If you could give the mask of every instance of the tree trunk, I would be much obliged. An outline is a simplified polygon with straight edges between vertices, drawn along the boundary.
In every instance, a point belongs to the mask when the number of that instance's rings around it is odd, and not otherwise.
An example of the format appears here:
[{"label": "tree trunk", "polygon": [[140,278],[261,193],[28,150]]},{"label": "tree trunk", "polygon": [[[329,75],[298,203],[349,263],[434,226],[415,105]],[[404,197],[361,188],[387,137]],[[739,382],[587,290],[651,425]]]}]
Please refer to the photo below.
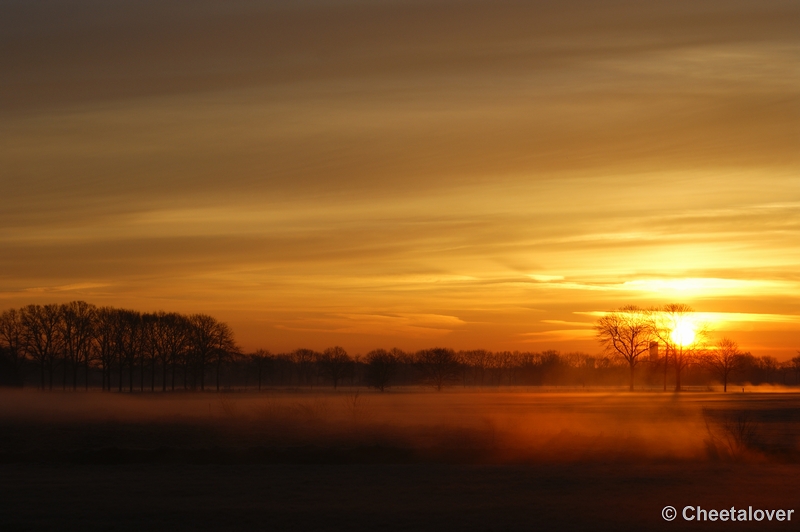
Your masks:
[{"label": "tree trunk", "polygon": [[634,390],[634,375],[635,367],[632,363],[630,366],[630,380],[629,391],[633,392]]}]

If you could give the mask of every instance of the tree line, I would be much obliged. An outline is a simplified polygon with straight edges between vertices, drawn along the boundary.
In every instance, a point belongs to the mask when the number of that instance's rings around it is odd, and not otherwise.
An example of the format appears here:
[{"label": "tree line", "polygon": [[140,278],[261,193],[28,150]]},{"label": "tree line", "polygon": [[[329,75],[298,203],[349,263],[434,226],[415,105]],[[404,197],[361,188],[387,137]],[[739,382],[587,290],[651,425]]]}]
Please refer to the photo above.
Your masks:
[{"label": "tree line", "polygon": [[34,384],[41,389],[90,387],[98,381],[103,390],[156,390],[156,382],[163,391],[179,388],[205,390],[208,378],[214,377],[216,390],[220,389],[222,369],[239,351],[230,326],[204,314],[185,315],[165,312],[146,313],[110,307],[97,307],[81,300],[64,304],[30,305],[21,308],[8,310],[0,314],[0,381],[7,385]]},{"label": "tree line", "polygon": [[690,308],[672,309],[675,313],[627,307],[607,313],[597,322],[596,331],[607,353],[595,356],[583,353],[458,350],[438,347],[411,352],[396,349],[375,349],[363,355],[351,355],[338,345],[324,350],[299,349],[281,354],[260,350],[247,354],[236,344],[231,327],[206,314],[146,313],[110,307],[98,307],[79,300],[65,304],[30,305],[0,313],[0,385],[35,387],[45,390],[100,388],[105,391],[150,391],[254,389],[273,387],[369,386],[381,391],[393,386],[427,385],[439,390],[447,386],[618,386],[628,381],[632,390],[635,381],[653,388],[663,376],[665,390],[669,369],[680,387],[681,377],[694,386],[722,382],[726,388],[730,379],[751,383],[797,384],[800,379],[800,355],[784,364],[769,356],[759,357],[740,352],[736,343],[726,338],[713,347],[703,344],[703,330],[697,331],[697,341],[679,346],[672,336],[679,316],[682,320]]}]

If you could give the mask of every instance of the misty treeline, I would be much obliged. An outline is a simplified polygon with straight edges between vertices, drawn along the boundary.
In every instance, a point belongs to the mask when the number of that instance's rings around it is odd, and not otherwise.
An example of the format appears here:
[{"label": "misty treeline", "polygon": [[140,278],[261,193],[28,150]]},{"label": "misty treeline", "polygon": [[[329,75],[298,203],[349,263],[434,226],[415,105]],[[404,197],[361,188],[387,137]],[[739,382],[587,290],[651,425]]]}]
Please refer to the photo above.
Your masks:
[{"label": "misty treeline", "polygon": [[[30,305],[0,313],[0,385],[25,386],[49,390],[99,388],[109,391],[147,391],[261,389],[269,387],[310,387],[369,386],[382,391],[392,386],[427,385],[440,390],[447,386],[619,386],[627,382],[630,365],[626,358],[612,352],[602,357],[583,353],[535,352],[493,352],[485,350],[457,351],[445,348],[434,348],[411,352],[377,349],[362,355],[350,355],[342,347],[331,347],[321,352],[301,348],[284,354],[261,350],[245,354],[236,343],[230,326],[206,314],[149,313],[106,307],[76,301],[65,304]],[[724,377],[731,382],[796,384],[800,378],[800,356],[785,364],[771,357],[755,357],[734,349],[735,359]],[[637,382],[642,385],[657,386],[670,357],[637,357]],[[707,364],[693,363],[681,367],[686,384],[705,385],[721,381],[715,368]]]},{"label": "misty treeline", "polygon": [[627,367],[629,374],[629,390],[634,391],[637,367],[646,365],[651,375],[658,369],[663,372],[663,390],[667,390],[670,373],[674,380],[674,389],[679,392],[686,379],[705,372],[708,380],[721,383],[725,392],[729,383],[736,381],[754,384],[800,384],[800,355],[782,363],[772,356],[757,357],[748,352],[742,352],[734,340],[724,337],[714,342],[710,341],[708,324],[702,322],[689,305],[674,303],[658,307],[643,308],[635,305],[629,305],[604,313],[595,323],[595,332],[606,353]]}]

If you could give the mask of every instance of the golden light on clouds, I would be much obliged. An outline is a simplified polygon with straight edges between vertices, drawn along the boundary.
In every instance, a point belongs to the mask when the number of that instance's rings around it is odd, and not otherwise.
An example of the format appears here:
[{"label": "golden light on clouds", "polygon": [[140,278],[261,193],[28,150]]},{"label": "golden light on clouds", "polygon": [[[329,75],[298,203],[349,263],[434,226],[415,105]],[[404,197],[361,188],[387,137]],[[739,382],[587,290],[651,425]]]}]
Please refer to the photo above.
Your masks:
[{"label": "golden light on clouds", "polygon": [[800,348],[800,149],[800,43],[797,2],[767,1],[626,4],[411,1],[225,3],[123,2],[92,11],[78,1],[40,10],[22,2],[0,6],[0,69],[0,304],[5,307],[76,299],[146,310],[204,311],[230,323],[244,347],[278,350],[339,344],[358,352],[380,346],[414,348],[439,344],[458,348],[599,350],[590,329],[594,313],[631,304],[688,303],[706,316],[716,332],[734,337],[745,350],[786,358]]}]

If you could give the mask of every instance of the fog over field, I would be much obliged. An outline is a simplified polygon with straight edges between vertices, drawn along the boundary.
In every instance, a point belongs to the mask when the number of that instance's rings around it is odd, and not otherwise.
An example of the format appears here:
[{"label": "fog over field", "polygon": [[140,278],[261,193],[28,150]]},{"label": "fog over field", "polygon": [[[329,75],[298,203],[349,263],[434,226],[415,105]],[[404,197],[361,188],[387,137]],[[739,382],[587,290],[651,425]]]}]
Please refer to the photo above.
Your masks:
[{"label": "fog over field", "polygon": [[213,448],[221,461],[281,462],[299,460],[389,462],[442,461],[460,463],[498,463],[601,460],[782,461],[799,459],[800,434],[799,397],[792,393],[680,394],[598,392],[586,393],[481,390],[433,392],[413,388],[383,394],[350,388],[336,392],[300,390],[251,393],[140,395],[69,393],[3,392],[0,416],[8,430],[0,448],[4,460],[47,461],[110,459],[151,461],[206,461]]},{"label": "fog over field", "polygon": [[[449,389],[440,393],[414,388],[383,393],[352,389],[338,391],[272,390],[261,393],[112,394],[17,391],[0,393],[0,475],[0,514],[5,530],[335,530],[536,530],[675,530],[686,524],[665,522],[660,511],[666,504],[677,507],[793,509],[800,495],[796,480],[800,470],[800,397],[790,393],[690,393],[546,392]],[[764,530],[766,522],[736,522],[736,530]],[[790,530],[794,523],[769,523]]]}]

